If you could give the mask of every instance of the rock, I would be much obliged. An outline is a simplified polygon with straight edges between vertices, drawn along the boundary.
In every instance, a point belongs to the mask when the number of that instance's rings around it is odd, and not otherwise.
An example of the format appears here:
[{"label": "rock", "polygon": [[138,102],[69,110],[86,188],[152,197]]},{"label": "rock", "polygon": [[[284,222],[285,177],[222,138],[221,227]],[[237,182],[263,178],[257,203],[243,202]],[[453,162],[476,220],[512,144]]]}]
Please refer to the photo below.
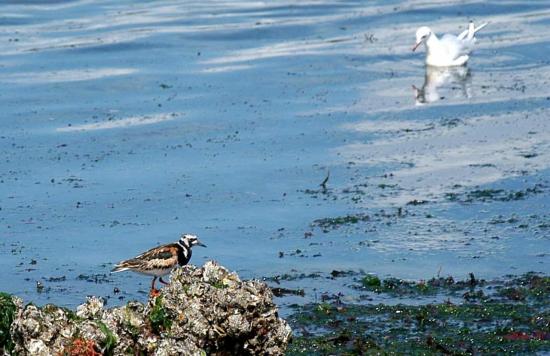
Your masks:
[{"label": "rock", "polygon": [[95,297],[88,297],[86,304],[81,305],[77,307],[76,315],[80,318],[87,319],[101,318],[104,304],[102,299]]},{"label": "rock", "polygon": [[188,265],[173,271],[170,285],[162,289],[160,297],[148,299],[147,305],[133,301],[123,306],[107,309],[100,298],[92,297],[78,307],[76,313],[70,310],[51,305],[40,307],[32,305],[23,306],[22,300],[12,297],[13,321],[9,330],[11,341],[5,345],[0,344],[0,354],[10,351],[19,355],[116,355],[127,354],[174,355],[233,354],[246,355],[258,354],[283,355],[291,338],[291,330],[287,323],[278,317],[277,308],[273,302],[271,290],[265,284],[258,281],[241,281],[238,276],[213,262],[208,262],[201,268]]}]

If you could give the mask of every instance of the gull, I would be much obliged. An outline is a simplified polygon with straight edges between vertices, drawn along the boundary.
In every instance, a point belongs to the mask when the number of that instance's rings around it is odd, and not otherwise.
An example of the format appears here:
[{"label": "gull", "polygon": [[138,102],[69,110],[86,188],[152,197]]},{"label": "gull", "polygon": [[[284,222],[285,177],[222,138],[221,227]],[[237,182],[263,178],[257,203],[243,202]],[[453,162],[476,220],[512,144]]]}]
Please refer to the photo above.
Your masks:
[{"label": "gull", "polygon": [[424,43],[426,47],[426,64],[433,66],[439,67],[458,66],[465,65],[476,41],[475,34],[489,23],[484,23],[476,28],[472,22],[470,22],[468,28],[457,36],[448,34],[443,35],[440,40],[429,27],[425,26],[419,27],[416,32],[416,43],[412,50],[415,51],[420,45]]}]

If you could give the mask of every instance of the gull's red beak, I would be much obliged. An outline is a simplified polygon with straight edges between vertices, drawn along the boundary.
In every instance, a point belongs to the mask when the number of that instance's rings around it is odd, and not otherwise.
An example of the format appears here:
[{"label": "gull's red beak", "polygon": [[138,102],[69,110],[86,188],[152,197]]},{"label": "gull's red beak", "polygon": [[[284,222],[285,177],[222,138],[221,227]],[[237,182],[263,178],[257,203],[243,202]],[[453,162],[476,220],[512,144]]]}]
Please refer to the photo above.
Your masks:
[{"label": "gull's red beak", "polygon": [[421,41],[417,43],[413,46],[412,50],[413,52],[421,45],[423,41]]}]

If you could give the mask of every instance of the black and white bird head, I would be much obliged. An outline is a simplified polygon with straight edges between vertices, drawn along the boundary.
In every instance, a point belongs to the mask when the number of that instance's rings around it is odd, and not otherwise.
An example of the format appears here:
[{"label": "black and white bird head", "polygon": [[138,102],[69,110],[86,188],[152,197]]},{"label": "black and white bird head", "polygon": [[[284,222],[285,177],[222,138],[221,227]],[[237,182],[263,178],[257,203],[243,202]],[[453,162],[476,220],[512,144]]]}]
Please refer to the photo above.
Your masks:
[{"label": "black and white bird head", "polygon": [[201,242],[196,235],[188,234],[182,234],[178,243],[182,248],[190,248],[194,246],[199,246],[206,247],[206,245]]}]

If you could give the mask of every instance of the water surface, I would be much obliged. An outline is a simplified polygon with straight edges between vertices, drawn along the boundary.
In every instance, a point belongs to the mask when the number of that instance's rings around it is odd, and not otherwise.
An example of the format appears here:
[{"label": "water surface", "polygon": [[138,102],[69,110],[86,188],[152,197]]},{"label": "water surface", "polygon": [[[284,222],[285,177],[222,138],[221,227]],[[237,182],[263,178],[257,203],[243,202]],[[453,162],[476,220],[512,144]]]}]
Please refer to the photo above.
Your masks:
[{"label": "water surface", "polygon": [[[107,297],[112,305],[131,298],[143,299],[150,279],[130,273],[109,275],[112,264],[159,244],[174,241],[183,232],[197,233],[209,248],[194,250],[193,264],[213,258],[246,278],[319,273],[323,276],[280,283],[291,288],[306,288],[306,297],[290,298],[297,302],[316,298],[319,293],[345,290],[351,280],[327,278],[333,270],[346,270],[412,279],[429,278],[438,274],[465,277],[469,271],[486,278],[532,271],[549,272],[549,243],[550,81],[550,2],[494,1],[391,1],[284,1],[268,2],[196,1],[37,1],[5,1],[0,7],[0,106],[0,235],[0,279],[3,290],[37,303],[53,302],[73,307],[91,293]],[[415,28],[428,23],[437,33],[462,31],[470,20],[491,22],[479,35],[478,48],[464,73],[431,73],[423,66],[423,53],[411,53]],[[322,225],[318,219],[369,216],[356,223]],[[319,186],[329,172],[326,190]]]}]

